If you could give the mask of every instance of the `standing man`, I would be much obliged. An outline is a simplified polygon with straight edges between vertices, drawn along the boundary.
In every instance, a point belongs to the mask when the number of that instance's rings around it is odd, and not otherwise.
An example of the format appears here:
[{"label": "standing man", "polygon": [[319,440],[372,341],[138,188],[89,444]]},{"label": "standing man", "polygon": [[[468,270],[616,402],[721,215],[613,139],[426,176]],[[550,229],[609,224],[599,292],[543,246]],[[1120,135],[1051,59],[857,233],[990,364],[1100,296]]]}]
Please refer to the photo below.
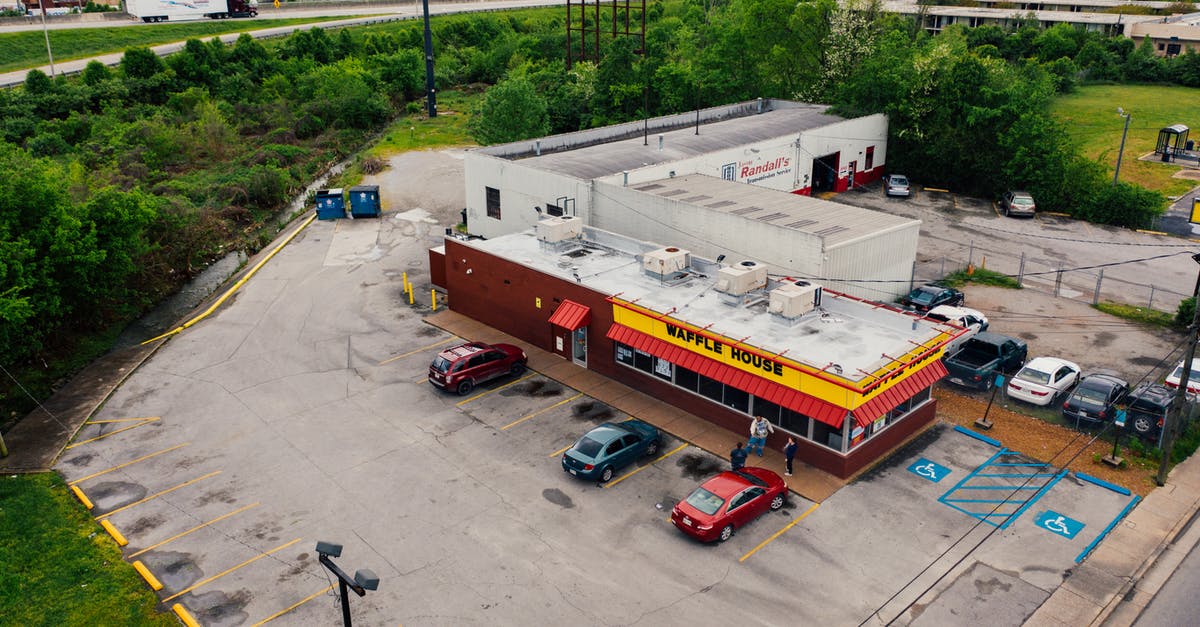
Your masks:
[{"label": "standing man", "polygon": [[768,435],[774,431],[773,425],[761,416],[757,416],[752,421],[750,427],[750,436],[748,444],[748,448],[752,451],[757,450],[757,455],[762,457],[764,448]]},{"label": "standing man", "polygon": [[791,476],[793,471],[793,462],[798,446],[793,436],[789,436],[786,444],[783,449],[785,456],[786,464],[785,476]]},{"label": "standing man", "polygon": [[743,447],[743,443],[737,442],[736,446],[730,453],[731,468],[734,472],[744,467],[748,454],[747,449]]}]

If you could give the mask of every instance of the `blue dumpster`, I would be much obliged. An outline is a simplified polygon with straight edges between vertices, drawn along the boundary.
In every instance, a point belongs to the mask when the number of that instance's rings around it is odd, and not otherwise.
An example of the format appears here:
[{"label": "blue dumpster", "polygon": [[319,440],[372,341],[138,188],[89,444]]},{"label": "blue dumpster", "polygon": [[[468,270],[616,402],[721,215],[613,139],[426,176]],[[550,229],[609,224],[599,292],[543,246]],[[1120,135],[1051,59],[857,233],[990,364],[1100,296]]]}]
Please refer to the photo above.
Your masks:
[{"label": "blue dumpster", "polygon": [[350,213],[353,218],[380,217],[380,197],[378,185],[359,185],[349,188]]},{"label": "blue dumpster", "polygon": [[344,193],[342,188],[334,188],[336,189],[318,190],[315,195],[317,218],[321,220],[339,219],[346,218]]}]

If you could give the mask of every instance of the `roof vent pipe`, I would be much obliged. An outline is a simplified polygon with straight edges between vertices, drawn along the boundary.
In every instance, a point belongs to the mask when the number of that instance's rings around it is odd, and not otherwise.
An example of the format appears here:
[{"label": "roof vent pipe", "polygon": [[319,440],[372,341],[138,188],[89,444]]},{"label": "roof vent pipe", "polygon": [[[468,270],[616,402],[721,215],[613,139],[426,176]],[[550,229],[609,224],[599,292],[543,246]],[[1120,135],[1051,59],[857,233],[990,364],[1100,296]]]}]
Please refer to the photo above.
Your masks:
[{"label": "roof vent pipe", "polygon": [[537,156],[541,156],[540,140],[536,140],[535,143],[535,152]]},{"label": "roof vent pipe", "polygon": [[664,145],[664,135],[660,134],[658,137],[658,144],[659,142],[658,150],[662,152]]}]

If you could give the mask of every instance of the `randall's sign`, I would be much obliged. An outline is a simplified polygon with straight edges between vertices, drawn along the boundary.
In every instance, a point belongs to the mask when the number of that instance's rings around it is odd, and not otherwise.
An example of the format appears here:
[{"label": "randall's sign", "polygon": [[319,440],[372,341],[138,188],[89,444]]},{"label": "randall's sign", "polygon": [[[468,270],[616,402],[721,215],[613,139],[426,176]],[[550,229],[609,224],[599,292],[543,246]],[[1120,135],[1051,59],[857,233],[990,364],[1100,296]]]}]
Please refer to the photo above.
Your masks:
[{"label": "randall's sign", "polygon": [[781,156],[768,161],[756,160],[738,162],[738,178],[748,183],[753,183],[787,173],[792,171],[792,158]]}]

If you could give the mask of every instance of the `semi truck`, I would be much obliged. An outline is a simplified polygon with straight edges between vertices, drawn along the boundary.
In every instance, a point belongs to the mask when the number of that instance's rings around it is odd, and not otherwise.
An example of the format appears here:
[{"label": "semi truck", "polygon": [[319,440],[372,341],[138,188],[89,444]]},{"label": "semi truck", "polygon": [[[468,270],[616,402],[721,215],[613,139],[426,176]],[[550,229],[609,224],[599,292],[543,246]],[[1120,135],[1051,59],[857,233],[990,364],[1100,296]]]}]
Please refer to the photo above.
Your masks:
[{"label": "semi truck", "polygon": [[132,16],[140,19],[145,22],[156,22],[204,19],[222,19],[234,17],[256,17],[258,4],[257,0],[127,0],[126,11]]}]

